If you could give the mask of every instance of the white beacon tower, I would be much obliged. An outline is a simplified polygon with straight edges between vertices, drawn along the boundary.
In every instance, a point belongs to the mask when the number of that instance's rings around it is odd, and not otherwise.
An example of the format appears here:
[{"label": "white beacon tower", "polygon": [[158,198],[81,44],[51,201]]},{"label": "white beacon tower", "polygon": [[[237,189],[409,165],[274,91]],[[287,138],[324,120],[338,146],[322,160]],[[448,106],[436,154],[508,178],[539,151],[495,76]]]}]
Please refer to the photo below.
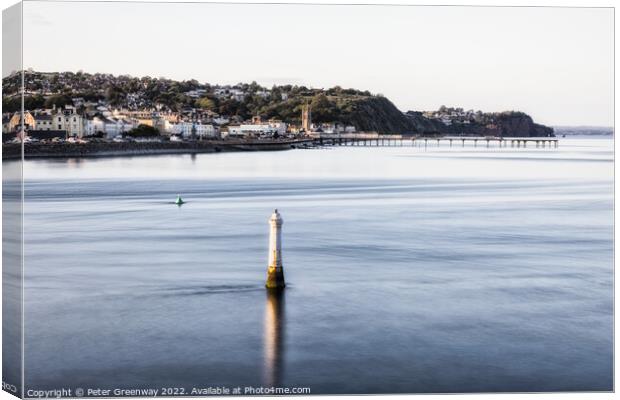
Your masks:
[{"label": "white beacon tower", "polygon": [[269,289],[285,288],[285,284],[283,271],[281,246],[282,246],[281,232],[283,223],[283,220],[277,209],[275,209],[269,220],[270,229],[269,254],[269,261],[268,265],[266,287]]}]

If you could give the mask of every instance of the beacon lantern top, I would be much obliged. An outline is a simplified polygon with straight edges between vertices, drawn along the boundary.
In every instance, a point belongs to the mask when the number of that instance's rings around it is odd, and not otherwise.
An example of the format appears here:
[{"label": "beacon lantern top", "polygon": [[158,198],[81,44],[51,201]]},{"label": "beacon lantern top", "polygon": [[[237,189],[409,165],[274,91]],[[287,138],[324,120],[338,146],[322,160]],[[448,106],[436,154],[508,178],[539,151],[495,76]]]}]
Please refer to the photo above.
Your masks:
[{"label": "beacon lantern top", "polygon": [[283,220],[280,214],[277,209],[274,209],[274,211],[272,215],[271,216],[270,221],[279,222],[277,223],[282,224]]}]

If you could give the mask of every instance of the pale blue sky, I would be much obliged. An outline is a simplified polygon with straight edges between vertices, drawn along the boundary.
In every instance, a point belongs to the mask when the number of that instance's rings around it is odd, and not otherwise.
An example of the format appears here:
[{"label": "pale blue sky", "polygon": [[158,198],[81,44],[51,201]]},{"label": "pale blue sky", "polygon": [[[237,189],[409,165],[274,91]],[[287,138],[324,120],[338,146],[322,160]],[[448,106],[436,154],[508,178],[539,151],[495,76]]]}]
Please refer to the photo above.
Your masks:
[{"label": "pale blue sky", "polygon": [[436,109],[442,104],[489,111],[522,110],[533,116],[536,121],[552,125],[613,125],[613,10],[608,8],[535,8],[344,6],[132,3],[72,3],[27,1],[24,6],[24,66],[46,71],[84,71],[197,80],[212,83],[258,82],[266,86],[288,83],[327,88],[336,85],[367,90],[387,96],[403,111]]}]

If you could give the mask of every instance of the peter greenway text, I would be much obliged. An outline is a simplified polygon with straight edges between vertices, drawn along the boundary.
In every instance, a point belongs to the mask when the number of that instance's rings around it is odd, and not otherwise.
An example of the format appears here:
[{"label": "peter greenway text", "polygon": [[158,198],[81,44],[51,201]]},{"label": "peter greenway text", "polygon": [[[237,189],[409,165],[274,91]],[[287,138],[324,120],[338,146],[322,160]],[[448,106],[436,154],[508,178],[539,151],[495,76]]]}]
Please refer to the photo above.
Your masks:
[{"label": "peter greenway text", "polygon": [[67,388],[44,390],[38,390],[30,389],[26,390],[26,398],[57,398],[80,397],[144,397],[167,396],[197,396],[220,395],[274,395],[311,394],[311,387],[297,387],[251,386],[241,387],[210,386],[206,387],[193,387],[189,389],[180,387],[144,388],[115,388],[111,389],[93,388]]}]

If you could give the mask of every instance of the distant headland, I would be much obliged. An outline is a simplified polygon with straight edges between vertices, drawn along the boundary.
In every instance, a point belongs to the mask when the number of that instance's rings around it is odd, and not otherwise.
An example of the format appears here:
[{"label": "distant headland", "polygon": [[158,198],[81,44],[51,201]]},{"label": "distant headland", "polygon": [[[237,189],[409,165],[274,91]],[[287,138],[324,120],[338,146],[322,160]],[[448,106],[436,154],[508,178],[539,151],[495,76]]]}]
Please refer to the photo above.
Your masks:
[{"label": "distant headland", "polygon": [[[108,139],[125,136],[154,135],[202,138],[253,137],[299,135],[310,131],[332,133],[373,132],[380,134],[492,136],[501,137],[554,137],[553,128],[535,123],[529,115],[518,111],[486,112],[444,106],[434,111],[401,111],[385,96],[361,90],[340,88],[320,89],[291,85],[264,87],[255,82],[224,85],[201,83],[195,80],[177,81],[165,78],[118,76],[107,74],[76,72],[39,72],[28,70],[24,72],[24,103],[26,112],[24,124],[31,133],[44,132],[55,132],[58,138],[65,132],[65,139],[94,137]],[[21,125],[20,119],[14,115],[21,108],[20,87],[22,74],[14,74],[3,79],[3,141],[7,141]]]}]

